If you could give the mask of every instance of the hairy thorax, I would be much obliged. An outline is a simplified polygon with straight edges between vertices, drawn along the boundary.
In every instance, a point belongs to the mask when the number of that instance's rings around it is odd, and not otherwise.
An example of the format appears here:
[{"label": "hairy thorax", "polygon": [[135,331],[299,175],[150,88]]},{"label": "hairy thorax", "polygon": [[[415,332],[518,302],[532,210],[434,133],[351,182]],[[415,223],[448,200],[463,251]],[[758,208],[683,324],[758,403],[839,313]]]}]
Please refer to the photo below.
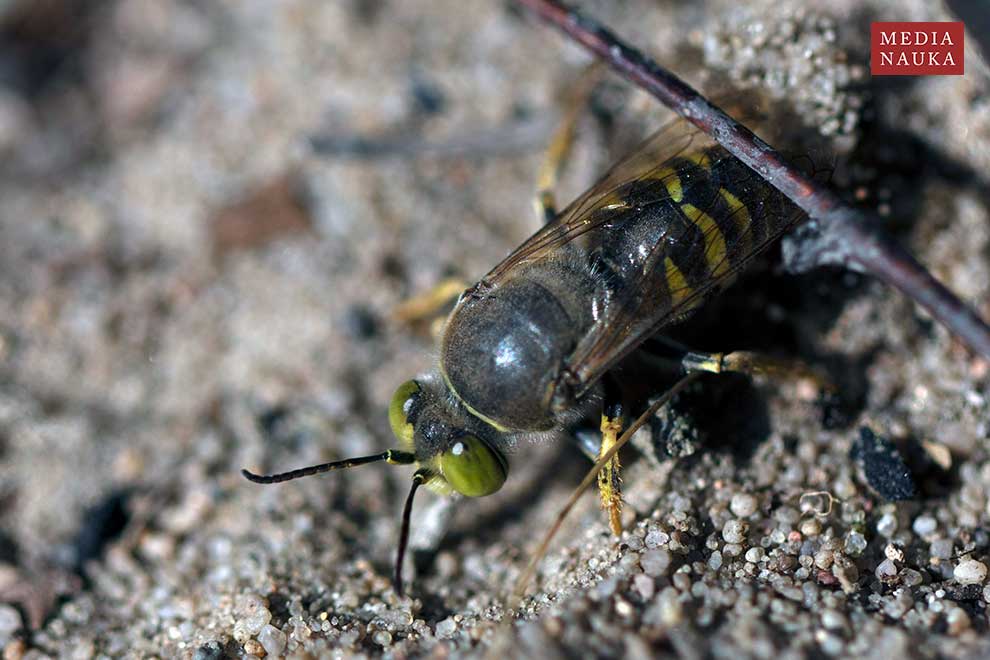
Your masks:
[{"label": "hairy thorax", "polygon": [[441,345],[440,366],[447,385],[474,414],[505,430],[528,431],[546,430],[555,424],[551,404],[560,370],[590,321],[581,301],[582,289],[588,286],[565,263],[554,267],[524,274],[494,289],[485,289],[483,285],[464,295],[448,320]]}]

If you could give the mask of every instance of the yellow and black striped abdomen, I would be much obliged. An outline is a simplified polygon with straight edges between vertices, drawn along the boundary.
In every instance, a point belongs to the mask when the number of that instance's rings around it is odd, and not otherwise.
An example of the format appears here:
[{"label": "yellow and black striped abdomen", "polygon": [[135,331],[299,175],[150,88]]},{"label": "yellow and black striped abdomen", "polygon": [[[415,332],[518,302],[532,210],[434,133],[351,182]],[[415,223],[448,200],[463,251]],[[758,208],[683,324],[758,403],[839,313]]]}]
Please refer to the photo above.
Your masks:
[{"label": "yellow and black striped abdomen", "polygon": [[622,186],[598,212],[614,214],[614,219],[608,223],[614,231],[603,231],[596,256],[609,274],[609,297],[615,299],[629,295],[628,286],[642,290],[636,305],[641,315],[656,316],[657,307],[676,308],[682,305],[684,313],[702,301],[699,293],[726,285],[734,272],[794,220],[794,206],[752,171],[718,146],[676,157],[653,170],[645,177]]}]

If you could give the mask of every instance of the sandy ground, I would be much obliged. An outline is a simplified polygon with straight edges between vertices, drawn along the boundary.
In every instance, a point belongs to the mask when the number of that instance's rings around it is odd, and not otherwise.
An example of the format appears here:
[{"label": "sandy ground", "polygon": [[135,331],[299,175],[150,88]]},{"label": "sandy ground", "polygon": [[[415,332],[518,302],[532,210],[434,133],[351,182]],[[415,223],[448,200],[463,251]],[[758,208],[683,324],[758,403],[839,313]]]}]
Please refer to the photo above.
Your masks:
[{"label": "sandy ground", "polygon": [[[835,271],[788,276],[771,259],[696,318],[688,333],[704,350],[754,348],[802,358],[828,368],[842,388],[841,414],[823,411],[803,384],[708,378],[643,433],[626,457],[627,532],[611,537],[593,494],[586,494],[542,563],[520,609],[506,613],[504,599],[545,529],[589,464],[565,442],[520,448],[507,487],[492,497],[459,503],[444,543],[409,566],[410,599],[395,596],[389,576],[410,469],[379,465],[274,487],[249,484],[238,469],[278,470],[381,450],[393,443],[384,409],[395,386],[431,364],[430,333],[391,320],[395,305],[450,275],[477,278],[533,230],[532,195],[541,150],[586,59],[577,49],[503,2],[347,0],[342,2],[117,0],[65,3],[0,2],[0,601],[0,641],[6,657],[311,657],[476,655],[750,657],[976,657],[988,654],[990,369],[904,298],[865,277]],[[965,77],[871,80],[867,67],[869,20],[951,20],[935,0],[710,2],[591,2],[585,9],[712,94],[749,88],[788,102],[839,159],[833,182],[848,197],[873,208],[939,278],[990,317],[990,83],[975,43],[968,43]],[[566,201],[665,117],[664,111],[643,94],[611,79],[595,94],[560,195]],[[865,423],[896,445],[915,478],[917,497],[892,504],[871,489],[854,447]],[[418,525],[435,504],[420,497]]]}]

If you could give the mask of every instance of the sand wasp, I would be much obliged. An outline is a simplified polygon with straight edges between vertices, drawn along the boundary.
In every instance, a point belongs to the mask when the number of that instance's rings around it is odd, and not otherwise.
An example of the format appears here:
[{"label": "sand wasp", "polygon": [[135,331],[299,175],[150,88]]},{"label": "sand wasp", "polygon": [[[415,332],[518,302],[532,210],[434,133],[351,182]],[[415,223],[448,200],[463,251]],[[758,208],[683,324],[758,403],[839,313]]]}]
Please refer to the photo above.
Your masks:
[{"label": "sand wasp", "polygon": [[[545,225],[476,283],[462,290],[443,327],[436,369],[399,385],[392,398],[387,414],[399,447],[374,455],[343,460],[267,476],[242,471],[251,482],[270,483],[376,462],[417,466],[404,507],[395,571],[396,592],[402,593],[401,570],[414,494],[422,484],[441,494],[481,497],[499,491],[509,474],[507,455],[528,441],[565,434],[577,424],[600,412],[600,446],[585,449],[592,457],[604,454],[623,431],[628,407],[614,368],[664,327],[683,319],[734,278],[746,265],[803,217],[796,207],[760,177],[682,119],[659,130],[560,213],[556,209],[552,189],[574,133],[575,112],[570,113],[552,140],[540,178],[538,209]],[[700,353],[669,344],[668,350],[679,367],[688,371],[764,373],[804,368],[751,353]],[[614,532],[620,532],[619,462],[616,455],[599,475],[599,489]]]}]

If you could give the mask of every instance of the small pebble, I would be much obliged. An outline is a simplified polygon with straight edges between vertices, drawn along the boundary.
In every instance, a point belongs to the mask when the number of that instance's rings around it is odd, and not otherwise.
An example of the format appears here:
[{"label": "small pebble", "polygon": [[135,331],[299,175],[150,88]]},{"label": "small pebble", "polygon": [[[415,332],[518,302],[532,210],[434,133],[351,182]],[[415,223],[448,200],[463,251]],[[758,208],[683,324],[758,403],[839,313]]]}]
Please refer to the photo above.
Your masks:
[{"label": "small pebble", "polygon": [[958,635],[968,630],[971,626],[971,621],[968,614],[961,607],[952,607],[946,615],[946,621],[948,625],[948,630],[951,635]]},{"label": "small pebble", "polygon": [[268,655],[277,656],[282,654],[286,646],[287,640],[286,635],[279,629],[271,625],[267,625],[262,628],[258,635],[258,640],[262,645]]},{"label": "small pebble", "polygon": [[293,637],[297,640],[304,641],[310,638],[312,634],[311,628],[304,622],[298,622],[294,624]]},{"label": "small pebble", "polygon": [[0,646],[5,646],[22,626],[21,616],[15,607],[5,604],[0,604]]},{"label": "small pebble", "polygon": [[901,577],[905,586],[912,587],[917,586],[923,583],[924,579],[921,573],[913,569],[907,568],[901,571]]},{"label": "small pebble", "polygon": [[851,531],[846,535],[844,549],[847,554],[854,556],[860,555],[867,548],[867,542],[865,538],[860,532]]},{"label": "small pebble", "polygon": [[882,581],[888,581],[893,579],[897,574],[897,567],[890,559],[886,559],[877,566],[875,571],[876,577]]},{"label": "small pebble", "polygon": [[909,590],[901,588],[895,591],[893,595],[887,601],[884,606],[884,613],[894,619],[898,619],[905,615],[914,606],[914,601]]},{"label": "small pebble", "polygon": [[987,566],[982,562],[968,558],[963,558],[956,566],[953,572],[953,578],[961,584],[982,584],[985,580],[987,576],[988,570]]},{"label": "small pebble", "polygon": [[857,493],[857,489],[850,476],[845,473],[837,478],[833,484],[833,490],[836,496],[841,500],[850,500],[855,497]]},{"label": "small pebble", "polygon": [[782,506],[774,511],[774,518],[778,521],[787,524],[796,524],[800,518],[800,513],[796,508],[788,506]]},{"label": "small pebble", "polygon": [[777,564],[779,569],[784,572],[788,572],[794,569],[798,564],[798,560],[794,557],[790,555],[782,555],[777,558]]},{"label": "small pebble", "polygon": [[21,660],[25,654],[27,649],[26,644],[22,639],[14,639],[4,646],[3,651],[3,660]]},{"label": "small pebble", "polygon": [[245,653],[252,656],[261,657],[263,656],[265,652],[263,647],[260,642],[254,639],[249,639],[243,644]]},{"label": "small pebble", "polygon": [[816,518],[810,518],[801,522],[799,529],[800,533],[806,536],[817,536],[821,531],[821,524]]},{"label": "small pebble", "polygon": [[244,615],[240,620],[248,634],[255,637],[271,620],[271,613],[267,608],[261,598],[255,595],[247,595],[242,598],[241,603],[241,607]]},{"label": "small pebble", "polygon": [[[675,589],[668,587],[661,592],[656,599],[657,617],[659,623],[670,627],[678,625],[683,622],[683,611],[677,591]],[[648,619],[645,614],[644,620]]]},{"label": "small pebble", "polygon": [[435,635],[439,638],[452,638],[456,631],[456,622],[451,618],[447,618],[437,623],[435,629]]},{"label": "small pebble", "polygon": [[[778,587],[778,593],[788,599],[797,602],[803,602],[804,598],[804,591],[797,587]],[[771,605],[771,610],[773,610],[773,605]]]},{"label": "small pebble", "polygon": [[755,564],[760,562],[765,556],[765,552],[762,548],[758,547],[753,547],[746,551],[745,557],[746,561]]},{"label": "small pebble", "polygon": [[742,545],[735,543],[728,543],[724,545],[722,552],[724,556],[733,557],[739,556],[742,552]]},{"label": "small pebble", "polygon": [[665,575],[671,563],[671,556],[669,551],[662,549],[656,549],[652,550],[648,550],[640,555],[640,564],[644,572],[651,577],[659,577]]},{"label": "small pebble", "polygon": [[842,638],[836,635],[828,633],[824,631],[816,631],[816,639],[825,653],[832,656],[837,656],[842,653],[844,644]]},{"label": "small pebble", "polygon": [[618,585],[618,577],[614,576],[601,581],[595,588],[593,593],[595,600],[602,601],[606,600],[614,594]]},{"label": "small pebble", "polygon": [[932,557],[941,560],[947,560],[952,557],[953,549],[953,543],[951,539],[941,538],[937,538],[930,545],[930,553]]},{"label": "small pebble", "polygon": [[823,626],[829,629],[839,629],[845,626],[845,617],[838,611],[830,609],[826,609],[822,615],[822,622]]},{"label": "small pebble", "polygon": [[890,542],[884,549],[884,553],[886,558],[894,562],[903,562],[905,558],[904,551],[900,548]]},{"label": "small pebble", "polygon": [[666,532],[657,529],[653,529],[645,535],[644,543],[647,548],[652,549],[665,545],[670,541],[670,537]]},{"label": "small pebble", "polygon": [[743,521],[735,519],[729,519],[724,525],[722,531],[722,535],[725,541],[731,543],[740,543],[744,541],[748,525]]},{"label": "small pebble", "polygon": [[246,628],[243,621],[237,621],[234,625],[232,635],[233,639],[237,642],[243,644],[252,637],[251,633]]},{"label": "small pebble", "polygon": [[933,517],[926,515],[922,515],[915,519],[912,526],[913,531],[921,537],[925,537],[933,533],[937,528],[937,521]]},{"label": "small pebble", "polygon": [[717,571],[721,568],[723,561],[722,553],[718,551],[714,551],[710,556],[708,561],[708,565],[712,570]]},{"label": "small pebble", "polygon": [[638,563],[638,554],[635,552],[630,552],[622,556],[618,563],[617,570],[624,574],[628,574],[634,571]]},{"label": "small pebble", "polygon": [[215,639],[207,642],[197,647],[192,655],[191,660],[223,660],[225,656],[224,647],[226,645]]},{"label": "small pebble", "polygon": [[758,501],[756,497],[750,494],[743,493],[734,494],[730,502],[730,511],[736,516],[740,518],[746,518],[753,515],[756,511],[758,506]]},{"label": "small pebble", "polygon": [[814,556],[814,560],[815,566],[823,570],[826,570],[830,568],[834,559],[834,553],[828,549],[820,549]]},{"label": "small pebble", "polygon": [[655,593],[655,584],[653,579],[647,575],[643,574],[638,574],[633,579],[633,586],[644,601],[649,601]]},{"label": "small pebble", "polygon": [[458,558],[451,552],[444,551],[438,554],[434,563],[437,573],[442,577],[449,579],[455,577],[460,567]]},{"label": "small pebble", "polygon": [[888,513],[883,515],[877,523],[876,529],[878,533],[885,537],[890,538],[897,531],[897,520],[896,516],[890,513]]},{"label": "small pebble", "polygon": [[832,566],[832,574],[838,581],[843,590],[847,593],[855,593],[858,589],[859,572],[856,565],[846,558],[842,558],[842,562],[836,561]]}]

